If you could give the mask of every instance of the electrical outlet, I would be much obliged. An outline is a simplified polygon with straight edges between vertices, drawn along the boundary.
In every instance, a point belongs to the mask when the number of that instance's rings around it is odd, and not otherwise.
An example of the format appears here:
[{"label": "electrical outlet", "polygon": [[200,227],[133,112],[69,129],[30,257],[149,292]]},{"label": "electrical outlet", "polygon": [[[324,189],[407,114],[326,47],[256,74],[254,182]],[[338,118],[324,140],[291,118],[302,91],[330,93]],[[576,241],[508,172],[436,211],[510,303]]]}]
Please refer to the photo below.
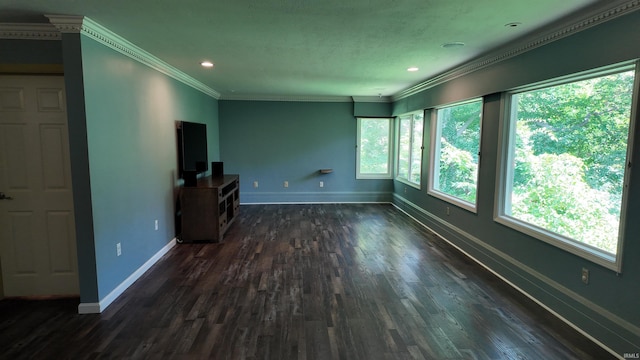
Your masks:
[{"label": "electrical outlet", "polygon": [[254,181],[253,183],[253,187],[256,188],[258,188],[259,185],[258,181]]},{"label": "electrical outlet", "polygon": [[157,219],[156,219],[154,223],[154,229],[157,231],[159,228],[159,223]]},{"label": "electrical outlet", "polygon": [[287,188],[289,187],[289,182],[288,181],[284,181],[284,187]]},{"label": "electrical outlet", "polygon": [[582,268],[581,275],[581,279],[584,284],[589,284],[589,270],[585,268]]},{"label": "electrical outlet", "polygon": [[121,244],[120,242],[116,244],[116,248],[117,256],[121,256],[122,253]]},{"label": "electrical outlet", "polygon": [[319,182],[319,187],[322,188],[324,187],[324,182],[322,181]]}]

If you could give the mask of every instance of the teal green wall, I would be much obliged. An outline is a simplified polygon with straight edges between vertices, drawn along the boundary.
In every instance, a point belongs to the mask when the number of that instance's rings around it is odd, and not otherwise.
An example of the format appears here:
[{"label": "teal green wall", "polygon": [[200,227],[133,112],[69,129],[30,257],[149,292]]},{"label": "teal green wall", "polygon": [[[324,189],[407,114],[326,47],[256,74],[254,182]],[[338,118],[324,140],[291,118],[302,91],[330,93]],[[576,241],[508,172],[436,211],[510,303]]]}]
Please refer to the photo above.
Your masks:
[{"label": "teal green wall", "polygon": [[390,117],[392,110],[391,103],[385,102],[354,102],[353,106],[354,108],[354,116],[361,117]]},{"label": "teal green wall", "polygon": [[[375,202],[391,200],[392,180],[355,180],[355,162],[356,124],[353,102],[279,102],[257,101],[220,101],[220,139],[221,157],[226,172],[240,174],[240,199],[242,203],[305,202]],[[323,175],[319,174],[319,169],[332,168],[334,173]],[[284,180],[289,182],[289,188],[283,188]],[[253,188],[253,181],[258,181],[259,187]],[[324,181],[324,188],[319,187],[319,181]]]},{"label": "teal green wall", "polygon": [[94,303],[99,301],[94,235],[92,206],[87,137],[87,123],[86,119],[82,63],[81,36],[77,34],[63,34],[63,54],[68,123],[71,172],[74,197],[74,208],[78,262],[78,268],[81,302],[86,303]]},{"label": "teal green wall", "polygon": [[[502,115],[501,92],[510,88],[611,64],[640,58],[640,47],[629,45],[640,43],[640,12],[635,12],[488,67],[403,99],[393,104],[393,113],[398,114],[480,96],[484,96],[484,107],[477,215],[426,194],[429,151],[424,151],[422,191],[395,182],[394,203],[471,255],[619,354],[640,352],[640,227],[636,219],[640,219],[640,167],[632,168],[630,193],[624,241],[622,274],[618,274],[560,249],[497,223],[493,220],[497,169],[499,120]],[[580,281],[582,267],[590,270],[590,282],[587,286]],[[640,131],[635,134],[634,157],[640,157]],[[425,149],[429,149],[428,132],[425,141]],[[447,217],[445,207],[451,207],[451,214]],[[430,129],[428,118],[425,129]]]},{"label": "teal green wall", "polygon": [[[80,274],[95,273],[95,280],[81,275],[81,299],[83,303],[101,300],[122,283],[174,237],[174,207],[177,182],[177,159],[175,121],[180,120],[206,123],[208,128],[209,156],[211,161],[219,160],[218,113],[218,101],[87,37],[65,33],[64,44],[65,50],[74,48],[74,53],[65,58],[69,100],[76,108],[70,116],[75,131],[70,138],[72,148],[85,155],[75,155],[74,194],[81,209],[78,242],[79,258],[87,257],[96,261],[81,261]],[[116,245],[119,241],[122,246],[122,256],[116,257]],[[159,222],[159,231],[153,230],[156,218]]]}]

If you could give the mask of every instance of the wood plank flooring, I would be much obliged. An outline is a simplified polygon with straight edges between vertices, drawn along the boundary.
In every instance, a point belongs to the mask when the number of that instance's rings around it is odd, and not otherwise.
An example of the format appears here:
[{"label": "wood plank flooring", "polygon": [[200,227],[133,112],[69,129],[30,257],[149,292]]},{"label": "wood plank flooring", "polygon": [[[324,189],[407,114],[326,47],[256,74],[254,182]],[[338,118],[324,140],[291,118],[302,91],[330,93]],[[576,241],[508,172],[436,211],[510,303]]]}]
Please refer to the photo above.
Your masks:
[{"label": "wood plank flooring", "polygon": [[181,244],[176,246],[101,314],[77,315],[78,299],[31,301],[13,299],[0,301],[0,358],[9,359],[416,359],[608,359],[612,356],[471,261],[390,205],[374,204],[324,204],[320,205],[241,205],[240,215],[221,244]]}]

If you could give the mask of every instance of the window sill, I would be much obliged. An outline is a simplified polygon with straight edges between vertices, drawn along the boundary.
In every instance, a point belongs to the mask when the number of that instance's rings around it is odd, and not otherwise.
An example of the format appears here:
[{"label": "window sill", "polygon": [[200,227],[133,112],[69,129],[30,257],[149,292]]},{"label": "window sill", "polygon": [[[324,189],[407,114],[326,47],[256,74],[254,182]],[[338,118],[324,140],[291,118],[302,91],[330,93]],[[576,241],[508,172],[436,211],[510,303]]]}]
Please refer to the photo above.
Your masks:
[{"label": "window sill", "polygon": [[494,218],[494,221],[539,240],[559,248],[577,256],[581,257],[618,273],[621,273],[621,264],[618,257],[614,254],[609,253],[591,246],[552,232],[517,219],[507,215],[499,215]]},{"label": "window sill", "polygon": [[395,180],[399,182],[412,187],[418,190],[422,189],[421,188],[420,184],[412,182],[405,178],[396,177]]},{"label": "window sill", "polygon": [[471,203],[458,198],[452,196],[445,193],[434,190],[428,190],[428,194],[432,196],[452,204],[463,209],[473,213],[477,215],[477,208],[476,204]]}]

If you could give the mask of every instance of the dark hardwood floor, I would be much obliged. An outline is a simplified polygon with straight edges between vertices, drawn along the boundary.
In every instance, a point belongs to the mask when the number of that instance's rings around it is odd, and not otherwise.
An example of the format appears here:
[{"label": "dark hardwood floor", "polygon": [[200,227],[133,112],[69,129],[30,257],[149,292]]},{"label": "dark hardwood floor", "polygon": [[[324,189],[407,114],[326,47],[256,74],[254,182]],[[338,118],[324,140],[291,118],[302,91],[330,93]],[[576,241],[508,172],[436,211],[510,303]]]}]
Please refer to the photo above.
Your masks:
[{"label": "dark hardwood floor", "polygon": [[178,244],[101,314],[77,315],[78,299],[32,301],[11,299],[0,301],[0,358],[5,359],[83,359],[87,358],[134,359],[468,359],[608,359],[612,356],[440,240],[390,205],[373,204],[261,205],[241,206],[241,213],[221,244]]}]

